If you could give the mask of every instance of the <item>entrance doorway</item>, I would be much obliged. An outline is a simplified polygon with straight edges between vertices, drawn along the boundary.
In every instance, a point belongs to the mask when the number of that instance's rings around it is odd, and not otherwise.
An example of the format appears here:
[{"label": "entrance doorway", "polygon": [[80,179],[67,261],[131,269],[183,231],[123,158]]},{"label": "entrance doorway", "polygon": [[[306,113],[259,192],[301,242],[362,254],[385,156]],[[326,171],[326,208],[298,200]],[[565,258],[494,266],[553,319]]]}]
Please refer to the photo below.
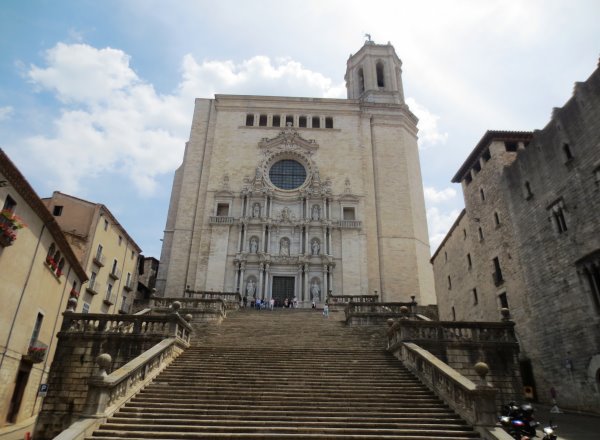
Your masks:
[{"label": "entrance doorway", "polygon": [[295,286],[295,277],[290,277],[274,276],[272,283],[272,296],[275,301],[276,306],[282,306],[286,298],[290,301],[292,300],[295,294],[294,290]]},{"label": "entrance doorway", "polygon": [[15,423],[18,415],[22,400],[29,377],[31,369],[31,364],[23,362],[21,362],[19,368],[16,379],[15,387],[13,393],[10,403],[7,418],[8,423]]}]

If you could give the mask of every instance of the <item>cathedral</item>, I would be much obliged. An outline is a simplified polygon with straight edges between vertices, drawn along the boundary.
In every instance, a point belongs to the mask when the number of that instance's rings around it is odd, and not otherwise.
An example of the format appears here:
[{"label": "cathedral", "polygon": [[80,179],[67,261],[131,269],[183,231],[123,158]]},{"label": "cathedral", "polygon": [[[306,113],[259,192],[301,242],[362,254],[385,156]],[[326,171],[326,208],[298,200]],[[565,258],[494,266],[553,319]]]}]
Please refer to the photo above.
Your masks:
[{"label": "cathedral", "polygon": [[212,99],[196,98],[190,134],[182,164],[175,174],[156,285],[159,296],[182,296],[186,290],[237,292],[251,300],[257,298],[279,302],[295,299],[301,307],[324,303],[329,295],[354,295],[377,294],[382,302],[414,300],[423,305],[436,303],[417,143],[417,119],[405,103],[402,82],[401,62],[392,45],[367,41],[359,51],[348,58],[346,74],[347,99],[334,99],[218,94]]}]

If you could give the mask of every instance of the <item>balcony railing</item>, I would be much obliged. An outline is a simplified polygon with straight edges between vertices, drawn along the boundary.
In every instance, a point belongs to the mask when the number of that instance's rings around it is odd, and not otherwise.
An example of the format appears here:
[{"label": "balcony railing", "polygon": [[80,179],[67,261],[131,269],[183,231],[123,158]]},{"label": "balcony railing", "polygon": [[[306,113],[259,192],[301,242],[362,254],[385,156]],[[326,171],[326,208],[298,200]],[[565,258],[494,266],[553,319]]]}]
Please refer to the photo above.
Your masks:
[{"label": "balcony railing", "polygon": [[92,280],[86,287],[86,291],[92,295],[94,295],[98,294],[101,289],[101,283],[96,280]]},{"label": "balcony railing", "polygon": [[128,282],[126,282],[123,288],[127,291],[129,292],[133,290],[133,284],[134,284],[133,280],[130,279]]},{"label": "balcony railing", "polygon": [[234,217],[224,216],[210,216],[210,223],[213,224],[229,225],[234,223],[235,219]]},{"label": "balcony railing", "polygon": [[360,229],[362,226],[362,222],[358,220],[340,220],[339,223],[339,227],[345,229]]},{"label": "balcony railing", "polygon": [[103,267],[105,264],[105,257],[101,252],[97,252],[93,259],[94,264],[95,264],[100,267]]},{"label": "balcony railing", "polygon": [[118,280],[119,279],[121,275],[121,271],[117,268],[113,268],[109,274],[110,277],[116,280]]}]

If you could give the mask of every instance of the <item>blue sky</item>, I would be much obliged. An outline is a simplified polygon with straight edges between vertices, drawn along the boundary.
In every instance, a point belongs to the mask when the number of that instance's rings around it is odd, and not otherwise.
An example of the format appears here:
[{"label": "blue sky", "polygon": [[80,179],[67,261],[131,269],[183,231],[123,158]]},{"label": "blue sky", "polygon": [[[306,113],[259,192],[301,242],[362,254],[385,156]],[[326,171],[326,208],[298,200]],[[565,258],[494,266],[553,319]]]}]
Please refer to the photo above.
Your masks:
[{"label": "blue sky", "polygon": [[347,57],[362,46],[366,31],[379,43],[391,42],[402,60],[404,86],[408,104],[420,119],[420,153],[433,252],[463,206],[460,188],[449,181],[486,129],[533,130],[547,124],[553,107],[562,106],[571,95],[574,82],[585,80],[597,66],[600,46],[600,2],[592,0],[552,1],[523,0],[455,1],[243,1],[71,0],[3,0],[0,10],[0,144],[43,198],[58,190],[107,205],[148,256],[159,256],[173,173],[181,161],[190,126],[194,97],[211,97],[215,93],[264,94],[290,96],[345,97],[343,78]]}]

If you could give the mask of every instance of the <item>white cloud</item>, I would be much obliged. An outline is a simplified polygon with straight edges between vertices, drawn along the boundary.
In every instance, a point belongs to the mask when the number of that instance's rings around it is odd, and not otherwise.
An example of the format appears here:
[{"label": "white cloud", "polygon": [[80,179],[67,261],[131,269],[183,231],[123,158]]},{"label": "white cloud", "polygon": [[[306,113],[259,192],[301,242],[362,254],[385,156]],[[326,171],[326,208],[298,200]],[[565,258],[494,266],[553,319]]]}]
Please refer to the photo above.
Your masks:
[{"label": "white cloud", "polygon": [[329,78],[305,68],[298,62],[288,59],[271,60],[267,57],[257,56],[238,64],[228,61],[205,61],[199,64],[190,54],[184,57],[181,70],[181,80],[173,94],[159,95],[152,85],[140,79],[129,65],[130,57],[122,51],[110,48],[98,49],[88,45],[59,43],[45,53],[46,67],[30,66],[26,76],[39,90],[52,92],[63,104],[60,116],[54,120],[54,132],[28,138],[24,141],[31,153],[44,158],[41,171],[48,176],[51,184],[65,191],[76,192],[84,178],[118,173],[130,179],[142,195],[151,195],[155,190],[157,176],[172,171],[179,165],[191,122],[193,97],[211,97],[216,93],[343,97],[345,89],[343,84],[334,84]]},{"label": "white cloud", "polygon": [[455,189],[450,187],[445,188],[439,191],[432,187],[428,187],[424,187],[424,192],[425,200],[427,204],[435,204],[447,201],[452,199],[456,197],[457,193]]},{"label": "white cloud", "polygon": [[0,107],[0,121],[6,120],[10,118],[14,111],[14,110],[12,106],[3,106],[5,107]]},{"label": "white cloud", "polygon": [[419,118],[418,128],[419,128],[420,147],[424,148],[435,145],[439,143],[444,144],[448,138],[448,132],[443,133],[439,131],[438,124],[439,116],[432,113],[422,105],[415,101],[415,99],[410,97],[405,100],[412,112]]},{"label": "white cloud", "polygon": [[427,217],[428,223],[430,244],[432,254],[437,249],[449,230],[456,220],[461,211],[457,209],[443,210],[437,207],[431,207],[427,209]]}]

